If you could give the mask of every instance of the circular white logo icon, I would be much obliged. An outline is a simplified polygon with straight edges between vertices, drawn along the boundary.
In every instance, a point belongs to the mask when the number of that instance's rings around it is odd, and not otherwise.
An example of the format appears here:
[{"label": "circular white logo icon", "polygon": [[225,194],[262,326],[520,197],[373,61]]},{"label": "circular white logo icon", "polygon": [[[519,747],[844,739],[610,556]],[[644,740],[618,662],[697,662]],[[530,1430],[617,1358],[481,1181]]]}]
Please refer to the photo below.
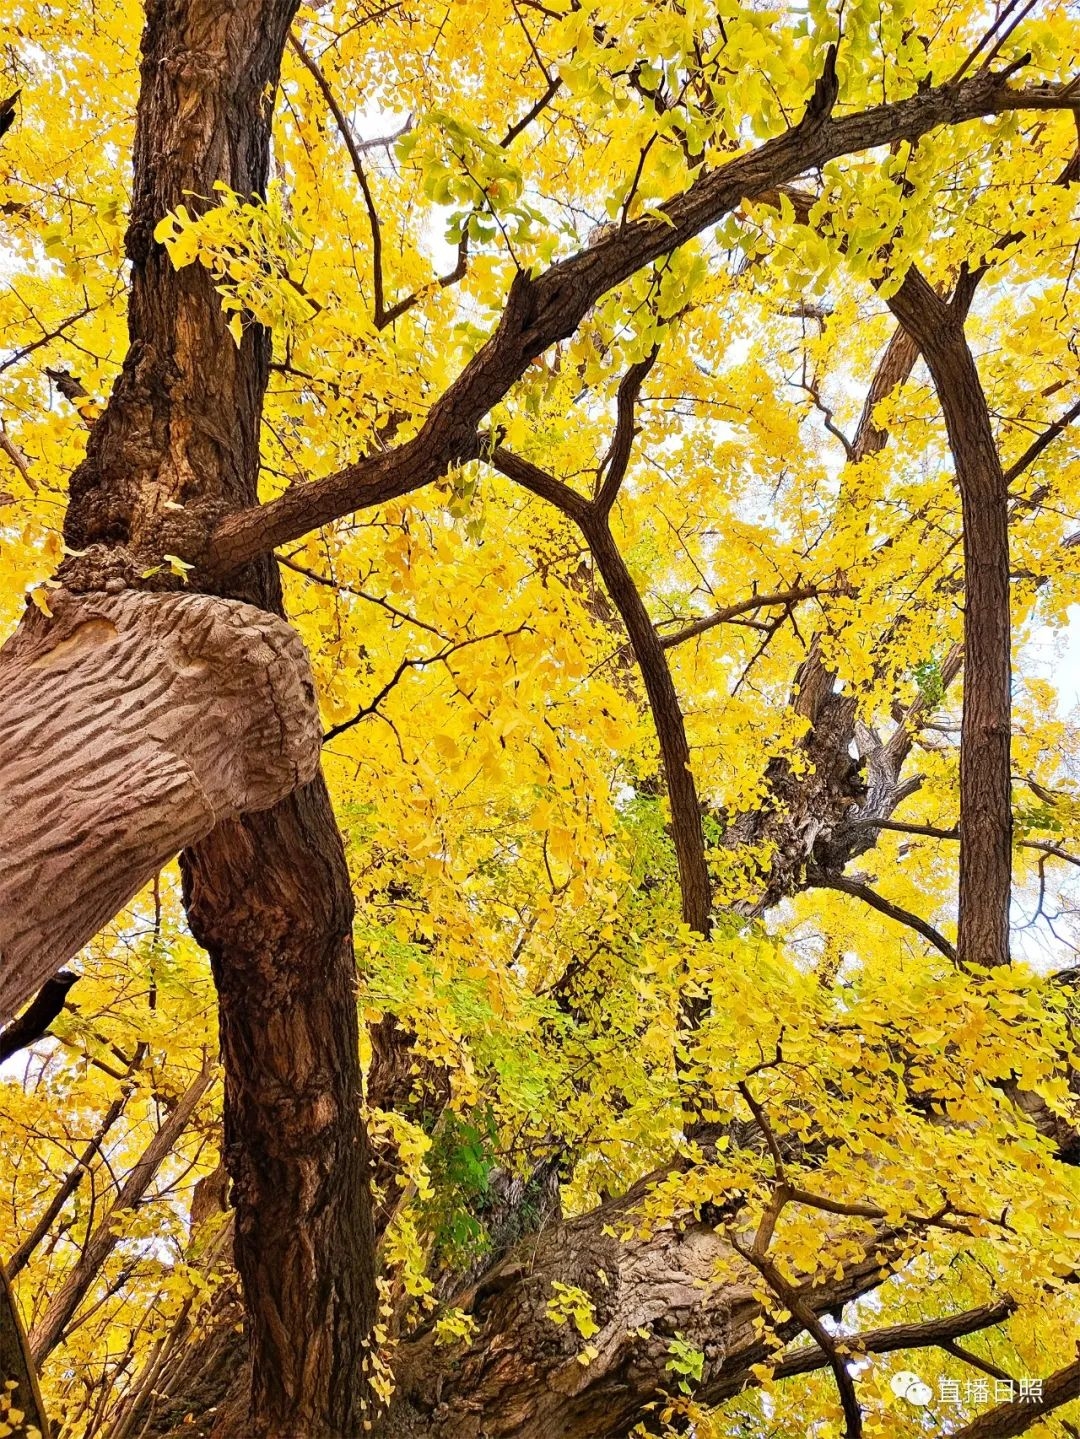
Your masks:
[{"label": "circular white logo icon", "polygon": [[929,1403],[932,1397],[932,1390],[918,1375],[910,1371],[899,1371],[891,1379],[890,1386],[894,1394],[917,1406],[924,1406]]}]

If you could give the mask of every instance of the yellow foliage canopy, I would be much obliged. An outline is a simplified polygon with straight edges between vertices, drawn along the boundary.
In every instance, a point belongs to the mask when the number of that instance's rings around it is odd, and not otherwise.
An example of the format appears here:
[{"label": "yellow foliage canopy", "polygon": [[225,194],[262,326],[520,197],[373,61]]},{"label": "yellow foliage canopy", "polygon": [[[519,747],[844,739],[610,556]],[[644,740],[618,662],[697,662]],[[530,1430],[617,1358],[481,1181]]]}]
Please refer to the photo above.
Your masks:
[{"label": "yellow foliage canopy", "polygon": [[[380,1147],[395,1156],[386,1205],[387,1352],[448,1298],[439,1276],[483,1257],[491,1176],[560,1159],[563,1209],[580,1213],[678,1156],[637,1220],[646,1229],[739,1210],[750,1237],[776,1200],[778,1143],[790,1183],[833,1207],[793,1202],[780,1213],[769,1251],[789,1283],[863,1263],[880,1224],[899,1233],[860,1328],[1011,1298],[1015,1312],[969,1346],[1008,1375],[1046,1375],[1074,1358],[1080,1171],[1017,1112],[1016,1087],[1075,1124],[1071,988],[1046,976],[1074,964],[1080,819],[1075,653],[1067,625],[1074,601],[1080,460],[1067,428],[1027,461],[1028,446],[1079,403],[1076,183],[1057,183],[1077,144],[1074,114],[1050,109],[974,121],[828,163],[799,186],[812,203],[760,196],[604,295],[573,334],[540,355],[488,418],[486,453],[420,493],[331,523],[279,551],[289,615],[312,653],[326,733],[324,757],[354,881],[361,1016],[414,1034],[415,1103],[370,1119]],[[256,322],[273,330],[273,369],[264,418],[262,491],[267,500],[409,437],[496,326],[512,282],[663,206],[699,173],[785,130],[803,110],[837,25],[826,4],[420,2],[365,12],[337,0],[300,11],[276,98],[273,182],[266,196],[187,196],[154,232],[176,265],[209,269],[237,340]],[[109,1211],[140,1157],[215,1054],[213,985],[170,871],[81,956],[79,980],[49,1038],[5,1066],[0,1090],[0,1256],[34,1241],[16,1288],[32,1333],[102,1222],[116,1238],[42,1373],[63,1439],[122,1434],[126,1403],[182,1320],[212,1308],[225,1271],[220,1220],[190,1225],[195,1182],[217,1172],[219,1092],[211,1083],[141,1201]],[[960,681],[948,669],[963,627],[960,510],[939,403],[921,365],[869,417],[889,443],[854,453],[868,386],[895,329],[885,300],[913,262],[941,293],[988,264],[967,327],[1013,492],[1015,962],[1007,971],[959,972],[933,943],[854,897],[798,881],[774,904],[758,905],[774,852],[735,822],[777,807],[776,774],[797,783],[813,769],[792,684],[811,651],[853,703],[862,752],[920,713],[899,822],[946,831],[956,826]],[[0,95],[21,88],[16,121],[0,143],[0,617],[5,634],[60,561],[66,484],[126,351],[124,229],[142,11],[126,0],[50,9],[3,0]],[[708,939],[684,926],[655,726],[622,624],[577,526],[489,462],[498,443],[588,497],[609,471],[622,377],[655,351],[634,412],[633,448],[611,519],[616,544],[661,639],[731,610],[665,649],[686,723],[718,918]],[[887,102],[958,72],[987,28],[987,7],[964,0],[854,0],[843,8],[838,113]],[[840,1433],[829,1375],[776,1379],[715,1409],[694,1400],[706,1361],[678,1335],[671,1348],[670,1419],[690,1409],[699,1435]],[[875,830],[859,879],[950,941],[955,921],[956,846],[935,834]],[[1000,36],[999,67],[1027,53],[1024,83],[1059,81],[1080,41],[1075,6],[1047,0]],[[923,1416],[889,1386],[905,1357],[881,1355],[858,1374],[867,1435],[924,1434]],[[986,1408],[961,1357],[930,1351],[924,1374],[960,1384],[956,1423]],[[559,1285],[549,1313],[590,1340],[596,1296]],[[687,1114],[729,1137],[759,1117],[766,1114],[769,1142],[701,1144]],[[474,1321],[451,1306],[437,1319],[446,1346],[468,1341]],[[791,1313],[762,1276],[763,1330],[778,1333]],[[1065,1435],[1066,1406],[1043,1431]],[[707,1015],[687,1034],[688,1001]]]}]

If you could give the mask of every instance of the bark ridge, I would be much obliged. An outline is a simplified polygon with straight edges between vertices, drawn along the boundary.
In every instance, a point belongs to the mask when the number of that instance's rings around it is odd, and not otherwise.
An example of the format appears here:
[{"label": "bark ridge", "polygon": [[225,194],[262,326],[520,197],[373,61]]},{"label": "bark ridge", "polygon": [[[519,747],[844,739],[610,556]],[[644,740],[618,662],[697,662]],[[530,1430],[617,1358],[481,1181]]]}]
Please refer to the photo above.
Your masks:
[{"label": "bark ridge", "polygon": [[244,603],[203,595],[99,594],[75,596],[59,590],[51,599],[52,615],[33,610],[0,654],[0,785],[0,1018],[8,1016],[107,922],[168,859],[224,820],[269,807],[313,777],[319,761],[320,729],[307,653],[295,632],[282,620]]}]

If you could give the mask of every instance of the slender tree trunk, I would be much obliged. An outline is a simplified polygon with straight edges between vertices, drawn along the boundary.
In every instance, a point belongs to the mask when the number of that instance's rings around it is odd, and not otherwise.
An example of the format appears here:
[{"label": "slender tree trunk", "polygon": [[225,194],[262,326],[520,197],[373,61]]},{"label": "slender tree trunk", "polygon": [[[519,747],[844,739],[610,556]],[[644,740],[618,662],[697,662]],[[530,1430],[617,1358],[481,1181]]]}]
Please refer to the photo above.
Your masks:
[{"label": "slender tree trunk", "polygon": [[[11,1405],[21,1411],[25,1417],[24,1424],[36,1426],[44,1439],[50,1439],[51,1431],[41,1398],[34,1364],[7,1276],[0,1264],[0,1384],[14,1383],[7,1396]],[[0,1410],[0,1421],[5,1416]]]},{"label": "slender tree trunk", "polygon": [[61,1339],[66,1328],[86,1294],[99,1276],[102,1266],[120,1238],[116,1222],[119,1217],[139,1204],[161,1166],[169,1157],[188,1125],[213,1076],[213,1067],[208,1061],[196,1076],[127,1176],[107,1214],[87,1237],[80,1258],[29,1335],[29,1346],[35,1362],[40,1365]]},{"label": "slender tree trunk", "polygon": [[961,964],[999,965],[1008,963],[1012,838],[1011,797],[1011,630],[1009,576],[1008,492],[977,368],[964,333],[965,305],[959,297],[949,305],[912,269],[889,305],[916,341],[930,369],[944,415],[961,499],[965,572],[964,611],[965,677],[960,760],[960,861],[957,957]]}]

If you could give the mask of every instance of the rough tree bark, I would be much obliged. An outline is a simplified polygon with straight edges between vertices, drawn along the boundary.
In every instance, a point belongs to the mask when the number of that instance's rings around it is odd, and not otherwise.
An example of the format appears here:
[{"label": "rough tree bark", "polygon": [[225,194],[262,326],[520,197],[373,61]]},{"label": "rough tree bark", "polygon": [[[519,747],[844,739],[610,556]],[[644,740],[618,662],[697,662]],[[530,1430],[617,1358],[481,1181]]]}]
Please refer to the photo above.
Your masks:
[{"label": "rough tree bark", "polygon": [[[189,776],[179,785],[172,841],[160,836],[158,859],[214,830],[184,854],[185,886],[192,930],[210,951],[219,991],[225,1086],[225,1150],[236,1202],[236,1259],[243,1283],[253,1375],[248,1435],[350,1435],[360,1431],[363,1388],[359,1367],[374,1310],[373,1259],[365,1164],[351,929],[352,903],[344,855],[324,785],[307,762],[293,777],[310,781],[259,815],[234,816],[246,805],[201,801]],[[257,504],[260,415],[270,356],[270,336],[253,322],[234,345],[208,271],[196,264],[176,272],[152,232],[162,214],[197,195],[212,200],[218,180],[245,197],[263,193],[268,175],[270,125],[281,57],[298,0],[149,0],[144,34],[128,249],[131,264],[128,354],[106,410],[93,428],[85,460],[72,477],[64,537],[74,551],[60,577],[92,615],[103,604],[102,593],[179,587],[162,558],[198,550],[224,515]],[[223,624],[241,599],[260,608],[263,640],[284,630],[277,568],[264,556],[215,587],[220,598],[197,600]],[[216,765],[244,764],[232,751],[245,735],[209,703],[197,725]],[[124,594],[119,608],[177,603]],[[118,704],[125,677],[116,673]]]},{"label": "rough tree bark", "polygon": [[917,270],[911,269],[889,303],[895,315],[918,344],[930,369],[945,419],[961,502],[964,561],[964,643],[966,676],[960,747],[960,857],[957,956],[960,964],[1003,965],[1009,962],[1012,834],[1010,746],[1011,740],[1011,633],[1009,576],[1008,489],[993,435],[988,408],[963,327],[972,287],[959,288],[951,303],[941,299]]},{"label": "rough tree bark", "polygon": [[53,595],[51,620],[34,608],[0,655],[0,769],[5,777],[0,806],[0,1020],[7,1017],[109,920],[179,847],[205,836],[218,821],[271,805],[312,777],[319,763],[320,733],[312,681],[302,645],[290,627],[246,604],[196,596],[127,594]]},{"label": "rough tree bark", "polygon": [[[395,1359],[396,1390],[387,1413],[375,1423],[374,1439],[621,1439],[644,1421],[650,1433],[649,1408],[675,1392],[668,1345],[676,1332],[704,1354],[703,1374],[694,1396],[704,1404],[719,1404],[753,1382],[749,1367],[766,1359],[770,1352],[754,1323],[764,1313],[751,1285],[753,1273],[711,1223],[686,1220],[628,1240],[615,1237],[633,1217],[655,1175],[623,1196],[582,1217],[553,1225],[517,1248],[454,1303],[478,1320],[477,1337],[456,1349],[450,1364],[430,1329],[403,1343]],[[576,1358],[584,1344],[570,1323],[557,1328],[546,1314],[553,1279],[583,1289],[591,1299],[599,1329],[589,1340],[599,1353],[587,1366]],[[841,1277],[803,1290],[815,1313],[838,1307],[877,1285],[879,1261],[871,1254]],[[800,1331],[799,1321],[789,1321],[777,1331],[789,1339]],[[718,1263],[738,1275],[717,1281]]]},{"label": "rough tree bark", "polygon": [[[269,549],[345,513],[417,488],[478,449],[477,426],[537,354],[572,331],[603,292],[715,221],[737,204],[838,155],[1001,110],[1074,106],[1067,90],[1047,86],[1021,94],[990,72],[834,120],[834,54],[801,123],[766,145],[702,176],[667,207],[668,221],[635,221],[586,251],[514,285],[498,330],[432,410],[417,439],[260,508],[257,503],[259,417],[269,358],[269,338],[253,323],[234,349],[207,272],[194,265],[176,274],[151,236],[159,216],[192,194],[208,196],[219,179],[243,195],[262,192],[267,175],[270,103],[296,0],[150,0],[144,46],[131,230],[131,349],[108,409],[93,431],[86,460],[73,477],[65,535],[83,553],[66,561],[61,578],[75,595],[148,588],[144,575],[170,553],[197,562],[206,589],[280,613],[280,592]],[[344,1435],[361,1432],[358,1361],[372,1311],[370,1219],[365,1192],[347,874],[325,789],[317,778],[265,812],[223,821],[185,856],[185,885],[193,931],[209,948],[219,986],[226,1079],[226,1155],[237,1203],[237,1248],[253,1356],[252,1411],[241,1432],[256,1435]],[[486,1425],[474,1396],[458,1407],[463,1422],[445,1433],[477,1434]],[[485,1324],[486,1359],[472,1370],[489,1393],[490,1359],[506,1342]],[[536,1368],[526,1422],[546,1415]],[[663,1368],[637,1390],[639,1400],[670,1379]],[[418,1398],[403,1355],[402,1404]],[[528,1339],[508,1308],[503,1319],[528,1353]],[[564,1232],[562,1256],[574,1253],[574,1232]],[[604,1432],[620,1433],[621,1406]],[[148,584],[171,587],[166,569]],[[661,1264],[678,1262],[659,1245]]]},{"label": "rough tree bark", "polygon": [[43,1439],[50,1439],[51,1431],[41,1398],[33,1362],[14,1298],[2,1266],[0,1266],[0,1380],[13,1386],[8,1393],[9,1403],[25,1416],[24,1423],[28,1426],[33,1425],[39,1430]]}]

